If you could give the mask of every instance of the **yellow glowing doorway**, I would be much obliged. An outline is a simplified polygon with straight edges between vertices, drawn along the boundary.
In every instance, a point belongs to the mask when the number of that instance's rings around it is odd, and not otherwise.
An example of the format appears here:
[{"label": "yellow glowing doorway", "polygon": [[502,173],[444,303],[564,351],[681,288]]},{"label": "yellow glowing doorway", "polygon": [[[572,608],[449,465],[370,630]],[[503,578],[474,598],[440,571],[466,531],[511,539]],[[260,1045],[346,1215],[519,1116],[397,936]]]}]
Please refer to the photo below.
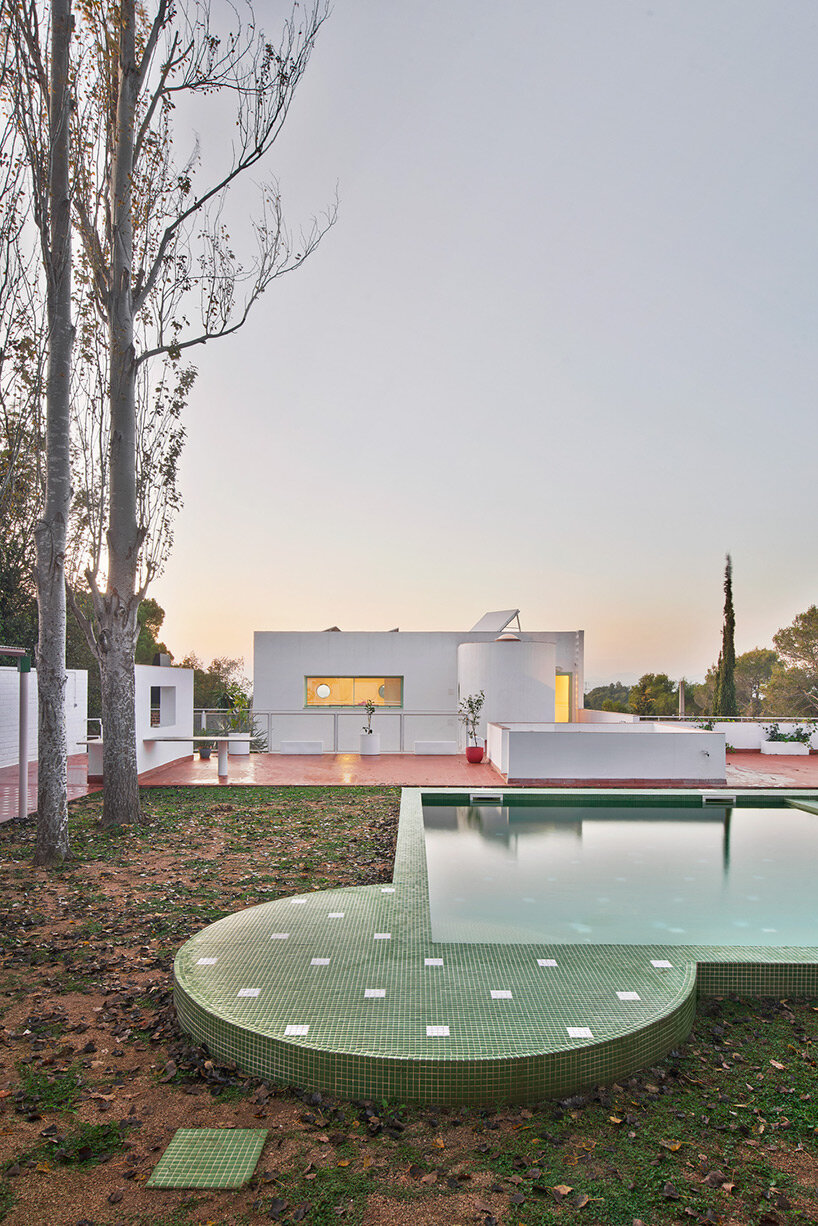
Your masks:
[{"label": "yellow glowing doorway", "polygon": [[555,678],[555,722],[570,722],[571,710],[571,676],[567,674],[557,674]]}]

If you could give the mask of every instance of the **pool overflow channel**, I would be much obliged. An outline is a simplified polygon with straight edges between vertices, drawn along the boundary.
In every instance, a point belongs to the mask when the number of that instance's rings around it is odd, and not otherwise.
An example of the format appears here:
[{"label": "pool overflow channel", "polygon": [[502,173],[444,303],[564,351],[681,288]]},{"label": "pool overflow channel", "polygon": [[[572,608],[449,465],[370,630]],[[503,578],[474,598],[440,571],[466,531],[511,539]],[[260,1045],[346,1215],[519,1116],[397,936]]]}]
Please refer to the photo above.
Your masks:
[{"label": "pool overflow channel", "polygon": [[[744,811],[770,821],[792,809],[818,823],[818,795],[793,792],[776,793],[540,791],[462,793],[457,790],[403,790],[394,875],[390,884],[314,892],[265,904],[231,915],[200,931],[179,950],[174,965],[176,1007],[182,1026],[218,1057],[233,1060],[253,1075],[351,1098],[393,1098],[450,1104],[532,1102],[616,1079],[659,1060],[686,1038],[693,1024],[697,997],[726,994],[818,996],[818,931],[808,923],[798,944],[741,943],[741,927],[733,943],[681,943],[685,934],[654,927],[647,940],[606,942],[593,925],[576,939],[526,939],[526,932],[493,916],[470,916],[463,931],[474,939],[438,939],[431,905],[423,810],[471,810],[472,827],[479,827],[481,811],[510,806],[508,822],[519,823],[535,807],[582,811],[588,831],[594,823],[588,811],[628,811],[637,822],[646,809],[723,810],[736,861],[738,819]],[[666,866],[665,884],[673,883],[672,864]],[[567,837],[555,822],[554,839]]]}]

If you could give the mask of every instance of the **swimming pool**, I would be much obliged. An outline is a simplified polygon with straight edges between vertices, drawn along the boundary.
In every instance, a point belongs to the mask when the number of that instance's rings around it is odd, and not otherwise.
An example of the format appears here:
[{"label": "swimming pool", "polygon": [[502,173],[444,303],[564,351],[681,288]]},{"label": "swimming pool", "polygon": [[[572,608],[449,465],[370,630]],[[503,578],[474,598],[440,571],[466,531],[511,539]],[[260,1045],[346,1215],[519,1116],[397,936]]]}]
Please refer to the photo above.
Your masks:
[{"label": "swimming pool", "polygon": [[[690,1033],[698,996],[738,991],[758,995],[818,995],[818,934],[810,944],[752,944],[739,929],[731,944],[677,943],[666,928],[645,941],[610,943],[600,939],[567,941],[539,936],[522,939],[498,937],[498,921],[479,915],[461,936],[448,941],[436,935],[430,901],[423,807],[472,808],[468,794],[403,790],[394,875],[391,883],[284,898],[231,915],[197,933],[179,950],[174,964],[175,1002],[182,1026],[217,1056],[234,1060],[251,1074],[353,1098],[392,1098],[453,1104],[536,1101],[615,1079],[656,1062]],[[636,810],[677,804],[689,808],[689,822],[716,831],[727,812],[705,813],[698,793],[527,792],[518,788],[500,797],[502,809],[512,794],[517,804],[569,807],[576,811],[614,799]],[[738,810],[748,803],[783,809],[791,803],[781,795],[739,797]],[[792,801],[818,824],[818,798],[792,793]],[[731,816],[728,849],[731,865],[735,852],[736,809]],[[577,843],[577,834],[563,831],[556,837]],[[594,820],[582,816],[583,831]]]},{"label": "swimming pool", "polygon": [[786,805],[755,807],[668,805],[633,806],[629,804],[516,806],[510,806],[424,804],[425,843],[433,939],[447,942],[480,941],[610,944],[643,944],[730,946],[803,946],[818,943],[818,893],[814,885],[818,851],[818,815]]}]

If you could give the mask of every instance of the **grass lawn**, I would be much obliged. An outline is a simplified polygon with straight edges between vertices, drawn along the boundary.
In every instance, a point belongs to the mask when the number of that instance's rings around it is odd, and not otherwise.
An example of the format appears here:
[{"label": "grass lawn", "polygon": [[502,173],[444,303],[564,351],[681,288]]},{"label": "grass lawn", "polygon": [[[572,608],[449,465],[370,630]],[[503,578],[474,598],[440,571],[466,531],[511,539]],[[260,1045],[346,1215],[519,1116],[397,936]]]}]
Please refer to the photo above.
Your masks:
[{"label": "grass lawn", "polygon": [[[693,1034],[683,1048],[625,1082],[529,1108],[420,1108],[400,1102],[352,1103],[244,1077],[236,1067],[217,1063],[179,1031],[170,997],[172,960],[177,947],[202,926],[240,908],[306,890],[390,881],[400,794],[397,788],[238,788],[144,789],[144,825],[111,835],[98,829],[101,799],[91,796],[70,806],[72,861],[57,871],[32,870],[34,822],[0,825],[0,1220],[8,1226],[174,1226],[275,1221],[405,1226],[528,1226],[580,1222],[593,1226],[656,1226],[684,1222],[755,1226],[818,1222],[818,1001],[731,999],[702,1002]],[[251,1184],[237,1191],[153,1190],[144,1184],[177,1127],[268,1128],[267,1142]]]}]

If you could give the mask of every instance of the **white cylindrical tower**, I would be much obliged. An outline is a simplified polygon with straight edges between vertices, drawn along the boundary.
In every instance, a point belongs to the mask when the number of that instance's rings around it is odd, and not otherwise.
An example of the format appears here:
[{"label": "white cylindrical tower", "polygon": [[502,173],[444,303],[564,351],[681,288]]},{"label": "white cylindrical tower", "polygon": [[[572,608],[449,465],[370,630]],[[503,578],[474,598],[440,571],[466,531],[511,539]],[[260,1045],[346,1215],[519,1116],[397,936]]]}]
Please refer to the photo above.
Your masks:
[{"label": "white cylindrical tower", "polygon": [[[495,641],[464,643],[460,644],[457,655],[459,700],[482,690],[485,696],[479,735],[485,739],[487,723],[492,722],[522,722],[549,723],[555,720],[555,695],[556,653],[554,644],[522,639],[512,636],[503,636]],[[461,741],[465,742],[465,734],[461,732]]]}]

